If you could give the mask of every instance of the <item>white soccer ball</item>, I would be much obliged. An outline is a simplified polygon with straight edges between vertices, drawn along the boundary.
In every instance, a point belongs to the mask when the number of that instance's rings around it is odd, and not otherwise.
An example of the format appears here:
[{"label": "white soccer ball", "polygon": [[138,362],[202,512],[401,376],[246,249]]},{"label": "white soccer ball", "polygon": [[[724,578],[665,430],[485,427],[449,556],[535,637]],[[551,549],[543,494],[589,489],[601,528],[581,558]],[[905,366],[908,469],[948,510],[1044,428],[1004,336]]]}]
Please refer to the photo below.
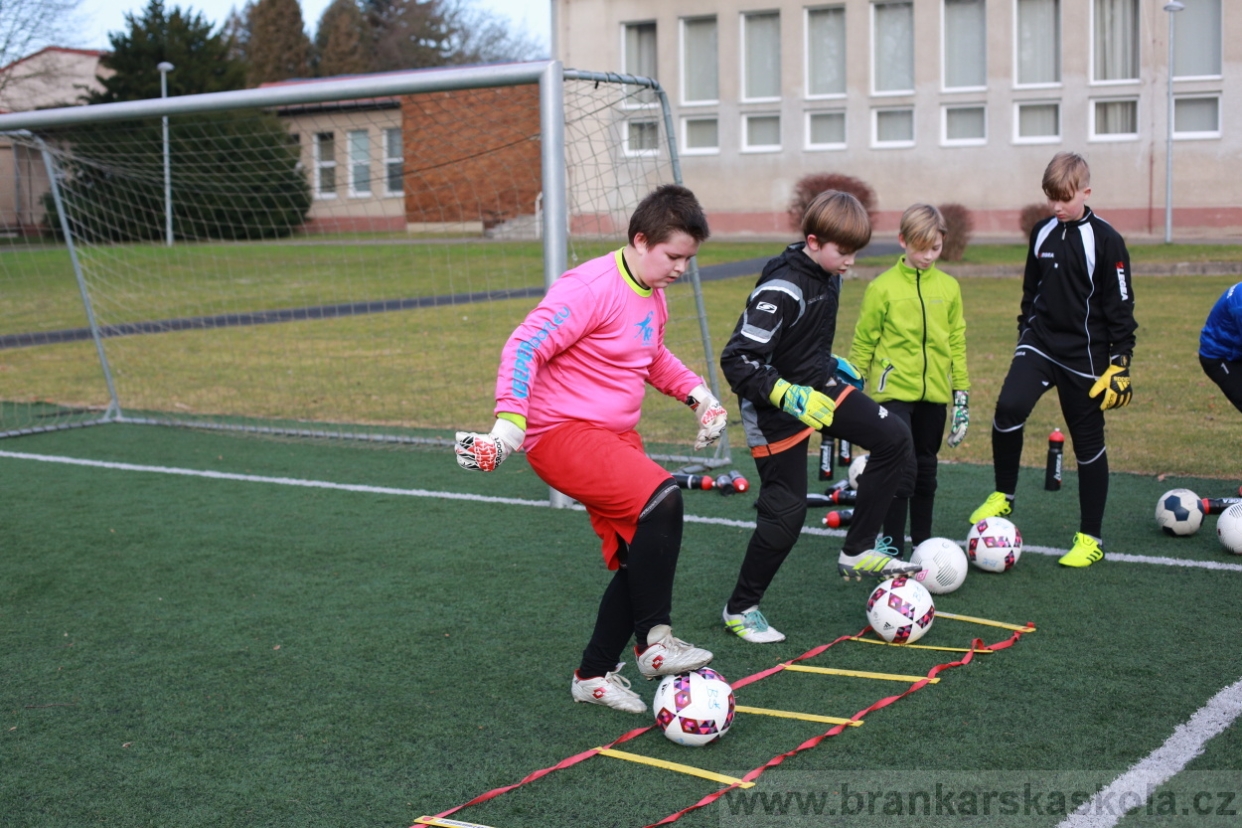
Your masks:
[{"label": "white soccer ball", "polygon": [[1242,555],[1242,504],[1236,504],[1226,509],[1217,519],[1217,535],[1223,547],[1230,552],[1234,554]]},{"label": "white soccer ball", "polygon": [[914,576],[932,594],[945,594],[953,592],[962,585],[967,575],[969,567],[965,551],[953,541],[945,538],[931,538],[919,544],[913,551],[910,558],[910,563],[921,566],[922,570]]},{"label": "white soccer ball", "polygon": [[924,636],[931,627],[935,616],[935,608],[931,594],[922,584],[910,577],[902,575],[883,582],[872,591],[867,602],[866,616],[871,627],[883,640],[893,643],[914,643]]},{"label": "white soccer ball", "polygon": [[869,458],[869,454],[863,454],[854,458],[850,464],[847,474],[848,484],[850,489],[857,490],[859,479],[863,474]]},{"label": "white soccer ball", "polygon": [[1183,488],[1176,488],[1166,492],[1158,499],[1155,510],[1155,520],[1164,533],[1173,536],[1191,536],[1200,528],[1205,512],[1202,501],[1193,491]]},{"label": "white soccer ball", "polygon": [[735,701],[731,687],[721,674],[707,667],[688,673],[665,677],[657,688],[653,703],[656,725],[669,740],[685,746],[700,747],[720,739],[730,728],[734,717]]},{"label": "white soccer ball", "polygon": [[1022,539],[1019,530],[1011,521],[1000,517],[992,517],[979,522],[972,527],[967,537],[967,555],[971,563],[980,569],[987,571],[1001,573],[1008,571],[1017,563],[1021,555]]}]

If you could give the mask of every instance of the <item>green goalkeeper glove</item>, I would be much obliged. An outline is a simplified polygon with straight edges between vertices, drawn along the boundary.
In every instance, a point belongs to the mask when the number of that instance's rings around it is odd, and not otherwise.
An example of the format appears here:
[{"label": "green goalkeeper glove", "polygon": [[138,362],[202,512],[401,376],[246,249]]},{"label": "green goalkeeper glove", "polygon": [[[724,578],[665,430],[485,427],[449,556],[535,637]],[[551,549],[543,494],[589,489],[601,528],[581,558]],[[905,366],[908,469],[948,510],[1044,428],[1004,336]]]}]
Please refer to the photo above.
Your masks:
[{"label": "green goalkeeper glove", "polygon": [[833,356],[837,362],[836,368],[834,374],[834,378],[843,383],[854,386],[858,390],[864,390],[865,381],[860,371],[851,363],[845,358],[834,354]]},{"label": "green goalkeeper glove", "polygon": [[1091,399],[1104,394],[1100,406],[1101,411],[1122,407],[1129,404],[1132,398],[1131,378],[1129,373],[1130,355],[1113,356],[1111,363],[1102,376],[1096,380],[1089,393]]},{"label": "green goalkeeper glove", "polygon": [[969,392],[964,390],[955,390],[953,394],[953,403],[951,427],[950,433],[947,439],[947,443],[950,448],[956,448],[965,438],[969,425]]},{"label": "green goalkeeper glove", "polygon": [[811,428],[818,430],[829,427],[833,420],[835,405],[834,401],[826,395],[807,386],[794,385],[783,379],[778,379],[768,398],[773,404]]}]

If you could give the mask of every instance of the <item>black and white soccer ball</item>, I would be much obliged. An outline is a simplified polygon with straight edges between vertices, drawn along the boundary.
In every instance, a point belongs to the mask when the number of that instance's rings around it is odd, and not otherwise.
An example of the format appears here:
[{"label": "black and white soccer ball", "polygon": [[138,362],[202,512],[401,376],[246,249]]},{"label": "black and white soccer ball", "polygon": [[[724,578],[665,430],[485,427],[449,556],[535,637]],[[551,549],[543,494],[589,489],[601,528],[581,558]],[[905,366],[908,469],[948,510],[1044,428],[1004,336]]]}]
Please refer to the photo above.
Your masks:
[{"label": "black and white soccer ball", "polygon": [[1156,521],[1164,533],[1173,536],[1192,536],[1201,526],[1205,512],[1201,499],[1193,491],[1183,488],[1175,488],[1161,495],[1156,505],[1155,514]]},{"label": "black and white soccer ball", "polygon": [[869,454],[863,454],[854,458],[848,467],[847,476],[849,488],[856,490],[858,489],[859,481],[864,472],[869,458]]}]

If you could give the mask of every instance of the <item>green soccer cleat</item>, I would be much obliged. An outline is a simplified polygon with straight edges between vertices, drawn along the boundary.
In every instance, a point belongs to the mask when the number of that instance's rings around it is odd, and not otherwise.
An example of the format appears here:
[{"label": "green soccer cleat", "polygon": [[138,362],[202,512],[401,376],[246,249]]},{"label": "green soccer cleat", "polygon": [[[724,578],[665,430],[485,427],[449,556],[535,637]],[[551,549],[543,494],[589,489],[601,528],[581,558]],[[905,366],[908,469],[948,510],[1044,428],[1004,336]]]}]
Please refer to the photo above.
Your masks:
[{"label": "green soccer cleat", "polygon": [[1101,541],[1089,535],[1080,532],[1075,534],[1073,545],[1069,552],[1059,559],[1058,563],[1066,567],[1084,568],[1104,559],[1105,555]]},{"label": "green soccer cleat", "polygon": [[893,578],[899,575],[916,574],[924,569],[921,565],[904,562],[897,557],[897,548],[892,545],[889,536],[878,537],[873,549],[865,551],[853,556],[848,556],[842,550],[838,559],[838,571],[845,581],[861,581],[865,577],[881,580]]},{"label": "green soccer cleat", "polygon": [[1009,515],[1012,511],[1013,505],[1012,497],[996,490],[970,515],[969,522],[974,525],[985,519]]}]

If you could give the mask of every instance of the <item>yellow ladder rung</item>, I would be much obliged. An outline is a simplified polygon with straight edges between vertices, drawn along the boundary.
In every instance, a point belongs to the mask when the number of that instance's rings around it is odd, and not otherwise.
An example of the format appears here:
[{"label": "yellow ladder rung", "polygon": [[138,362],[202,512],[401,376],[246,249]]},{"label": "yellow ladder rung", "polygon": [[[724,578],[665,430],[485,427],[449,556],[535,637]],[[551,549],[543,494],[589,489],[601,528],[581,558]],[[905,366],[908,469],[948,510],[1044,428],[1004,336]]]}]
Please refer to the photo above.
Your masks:
[{"label": "yellow ladder rung", "polygon": [[863,725],[863,720],[857,720],[813,714],[736,705],[735,712],[754,714],[832,724],[841,724],[854,727]]},{"label": "yellow ladder rung", "polygon": [[443,828],[490,828],[490,826],[444,818],[422,816],[415,820],[415,824],[421,824],[431,826],[440,826]]},{"label": "yellow ladder rung", "polygon": [[752,788],[755,783],[742,781],[733,777],[694,767],[664,760],[657,759],[610,748],[601,747],[596,749],[599,754],[610,757],[661,768],[729,785],[737,784],[740,788]]},{"label": "yellow ladder rung", "polygon": [[811,673],[883,680],[908,682],[927,681],[931,683],[938,683],[940,678],[929,678],[925,676],[913,676],[896,674],[849,670],[808,666],[797,664],[790,664],[785,667],[786,670]]},{"label": "yellow ladder rung", "polygon": [[936,611],[935,618],[944,618],[1012,630],[1026,632],[1033,632],[1036,628],[1032,626],[1017,625],[975,617],[944,612]]},{"label": "yellow ladder rung", "polygon": [[[906,648],[923,649],[956,652],[970,652],[972,648],[951,647],[931,645],[905,644],[901,644],[859,637],[850,637],[849,640],[864,643]],[[985,648],[981,649],[972,650],[977,653],[991,653],[995,651]]]}]

